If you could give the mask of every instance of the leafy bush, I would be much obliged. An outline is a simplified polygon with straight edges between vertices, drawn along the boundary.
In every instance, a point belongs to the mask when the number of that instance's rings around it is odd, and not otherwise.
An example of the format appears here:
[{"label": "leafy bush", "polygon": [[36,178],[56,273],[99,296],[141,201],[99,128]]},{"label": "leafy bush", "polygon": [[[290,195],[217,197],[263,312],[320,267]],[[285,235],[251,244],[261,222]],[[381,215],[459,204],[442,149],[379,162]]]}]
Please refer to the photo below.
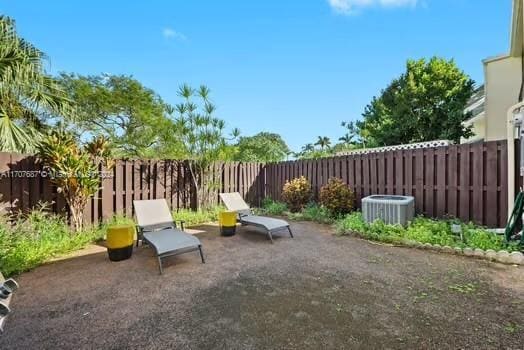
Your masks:
[{"label": "leafy bush", "polygon": [[190,209],[182,209],[173,212],[173,217],[177,222],[181,220],[185,221],[185,226],[189,226],[218,221],[218,216],[220,212],[226,210],[221,206],[216,206],[209,208],[205,209],[201,209],[197,211],[194,211]]},{"label": "leafy bush", "polygon": [[76,137],[71,133],[62,129],[53,129],[37,144],[38,154],[45,166],[50,172],[50,180],[61,190],[68,205],[71,216],[71,221],[76,231],[83,229],[84,219],[83,212],[90,198],[99,190],[100,184],[100,175],[98,172],[98,167],[104,159],[110,156],[109,143],[102,137],[95,139],[84,147],[80,147],[79,143]]},{"label": "leafy bush", "polygon": [[315,222],[327,224],[331,224],[335,221],[330,211],[326,208],[315,203],[309,203],[300,213],[289,213],[288,217],[293,220],[313,221]]},{"label": "leafy bush", "polygon": [[14,225],[9,224],[6,217],[0,217],[0,271],[7,276],[26,271],[39,265],[53,257],[83,248],[88,244],[102,238],[105,232],[104,228],[86,228],[74,233],[61,216],[47,213],[43,210],[35,210],[25,216],[17,217]]},{"label": "leafy bush", "polygon": [[261,214],[272,215],[284,215],[288,210],[287,206],[284,202],[275,201],[270,198],[264,198],[262,202]]},{"label": "leafy bush", "polygon": [[518,244],[513,243],[507,244],[504,239],[504,237],[472,224],[461,224],[463,233],[463,239],[459,236],[451,232],[451,222],[446,220],[436,220],[420,217],[413,220],[408,227],[403,227],[399,225],[387,225],[379,220],[369,224],[364,221],[361,213],[355,212],[336,222],[337,233],[342,234],[349,234],[354,233],[369,239],[392,243],[399,243],[418,242],[423,243],[438,244],[442,246],[479,248],[486,250],[486,249],[515,251],[519,249]]},{"label": "leafy bush", "polygon": [[322,186],[320,193],[320,203],[332,213],[337,216],[342,214],[346,214],[352,211],[354,207],[355,195],[348,185],[338,178],[331,178],[326,185]]},{"label": "leafy bush", "polygon": [[304,208],[311,198],[312,194],[311,186],[308,180],[303,176],[299,177],[301,178],[296,178],[290,181],[286,182],[283,188],[282,197],[284,201],[292,212],[298,212]]}]

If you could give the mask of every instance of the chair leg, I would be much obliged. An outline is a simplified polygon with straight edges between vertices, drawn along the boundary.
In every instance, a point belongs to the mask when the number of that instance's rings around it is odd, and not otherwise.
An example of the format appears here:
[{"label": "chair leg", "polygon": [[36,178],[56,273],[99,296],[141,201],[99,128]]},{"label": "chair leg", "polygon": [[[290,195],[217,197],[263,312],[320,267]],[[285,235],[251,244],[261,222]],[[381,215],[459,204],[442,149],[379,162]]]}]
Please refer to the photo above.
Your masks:
[{"label": "chair leg", "polygon": [[268,230],[267,233],[268,236],[271,241],[271,243],[274,243],[271,231]]},{"label": "chair leg", "polygon": [[290,228],[290,226],[287,227],[290,234],[291,238],[294,238],[293,234]]},{"label": "chair leg", "polygon": [[203,250],[201,245],[198,246],[198,247],[200,254],[202,262],[203,263],[205,264],[205,258],[204,260]]},{"label": "chair leg", "polygon": [[157,256],[159,267],[159,271],[161,276],[163,274],[163,270],[162,261],[160,256]]}]

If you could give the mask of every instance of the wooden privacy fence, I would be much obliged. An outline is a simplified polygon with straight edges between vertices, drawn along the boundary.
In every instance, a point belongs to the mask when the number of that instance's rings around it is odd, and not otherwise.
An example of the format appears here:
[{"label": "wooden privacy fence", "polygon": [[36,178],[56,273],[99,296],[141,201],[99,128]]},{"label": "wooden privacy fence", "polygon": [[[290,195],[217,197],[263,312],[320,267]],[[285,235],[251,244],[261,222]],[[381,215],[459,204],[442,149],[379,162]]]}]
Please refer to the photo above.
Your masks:
[{"label": "wooden privacy fence", "polygon": [[[398,150],[379,153],[360,154],[315,160],[301,160],[269,164],[245,163],[216,163],[210,169],[210,179],[206,186],[211,204],[218,203],[218,192],[240,192],[251,205],[260,205],[261,200],[266,197],[280,200],[282,187],[286,181],[304,175],[311,182],[317,199],[320,187],[332,177],[339,177],[355,190],[358,208],[362,197],[373,194],[387,194],[410,195],[415,196],[417,213],[433,217],[455,216],[464,221],[471,221],[491,227],[501,227],[505,225],[507,214],[507,148],[505,140],[482,143],[410,150]],[[166,198],[173,209],[194,208],[196,197],[186,161],[120,160],[103,180],[101,189],[90,202],[85,212],[86,222],[96,222],[117,213],[128,215],[133,215],[132,203],[134,199]],[[47,178],[37,174],[41,167],[34,158],[16,154],[0,153],[0,202],[12,210],[27,210],[42,202],[52,202],[53,212],[62,213],[67,212],[64,200]]]},{"label": "wooden privacy fence", "polygon": [[321,186],[327,183],[329,178],[336,177],[343,179],[356,193],[358,208],[362,198],[372,194],[410,195],[415,197],[416,209],[417,213],[433,217],[443,217],[450,216],[492,227],[504,227],[507,219],[507,148],[506,141],[494,141],[490,142],[410,150],[399,150],[377,153],[361,154],[314,160],[302,160],[271,164],[266,167],[266,194],[277,200],[281,198],[281,189],[286,181],[303,175],[310,180],[316,198]]},{"label": "wooden privacy fence", "polygon": [[[172,209],[196,208],[196,193],[186,161],[166,160],[118,160],[112,170],[100,169],[103,176],[100,190],[90,201],[85,210],[85,219],[87,223],[96,223],[115,214],[133,215],[132,200],[166,198]],[[67,214],[65,199],[52,184],[35,157],[9,153],[0,153],[0,208],[14,212],[19,211],[27,211],[43,202],[50,203],[50,207],[53,212]],[[264,192],[263,164],[232,162],[230,163],[216,163],[208,169],[209,175],[205,188],[211,205],[218,203],[218,192],[240,192],[251,205],[258,206]]]}]

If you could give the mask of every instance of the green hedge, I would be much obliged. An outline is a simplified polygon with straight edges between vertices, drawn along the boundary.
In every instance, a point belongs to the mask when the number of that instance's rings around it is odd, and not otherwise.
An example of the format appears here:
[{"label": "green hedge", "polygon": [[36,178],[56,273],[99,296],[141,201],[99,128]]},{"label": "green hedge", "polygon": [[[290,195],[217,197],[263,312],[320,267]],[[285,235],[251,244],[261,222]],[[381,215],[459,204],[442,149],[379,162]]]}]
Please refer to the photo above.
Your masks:
[{"label": "green hedge", "polygon": [[[339,235],[356,234],[367,239],[391,243],[406,244],[414,242],[436,244],[453,247],[468,247],[473,248],[515,251],[519,250],[518,243],[506,244],[503,236],[494,233],[473,224],[466,224],[453,220],[437,220],[421,217],[415,218],[407,228],[397,225],[387,225],[380,221],[369,224],[365,223],[360,212],[354,212],[344,217],[337,217],[333,215],[325,208],[315,203],[311,203],[299,213],[290,213],[284,203],[266,199],[260,211],[264,214],[286,216],[292,220],[303,220],[329,224],[334,223]],[[451,224],[461,224],[463,235],[456,235],[451,232]]]},{"label": "green hedge", "polygon": [[442,246],[459,247],[464,247],[499,250],[518,251],[519,247],[517,243],[513,243],[507,244],[502,236],[470,223],[470,224],[461,223],[463,235],[461,236],[451,232],[451,224],[458,222],[449,220],[437,220],[421,217],[415,218],[406,228],[399,225],[387,225],[379,220],[369,224],[364,221],[361,212],[355,212],[336,222],[336,228],[338,233],[343,235],[350,234],[356,234],[365,238],[382,242],[406,244],[412,242],[438,244]]}]

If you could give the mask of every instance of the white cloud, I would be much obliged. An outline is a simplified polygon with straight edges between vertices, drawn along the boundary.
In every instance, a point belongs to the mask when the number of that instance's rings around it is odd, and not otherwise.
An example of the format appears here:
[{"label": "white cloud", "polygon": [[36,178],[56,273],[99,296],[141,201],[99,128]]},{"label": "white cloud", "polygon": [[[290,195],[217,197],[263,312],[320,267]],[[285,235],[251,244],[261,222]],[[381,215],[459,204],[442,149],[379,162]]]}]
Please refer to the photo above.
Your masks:
[{"label": "white cloud", "polygon": [[171,28],[167,27],[163,29],[162,34],[166,39],[172,39],[181,40],[183,41],[187,39],[187,37],[182,33],[176,31]]},{"label": "white cloud", "polygon": [[328,0],[329,5],[337,12],[343,14],[350,14],[362,8],[375,6],[376,7],[398,7],[415,6],[420,1],[416,0]]}]

